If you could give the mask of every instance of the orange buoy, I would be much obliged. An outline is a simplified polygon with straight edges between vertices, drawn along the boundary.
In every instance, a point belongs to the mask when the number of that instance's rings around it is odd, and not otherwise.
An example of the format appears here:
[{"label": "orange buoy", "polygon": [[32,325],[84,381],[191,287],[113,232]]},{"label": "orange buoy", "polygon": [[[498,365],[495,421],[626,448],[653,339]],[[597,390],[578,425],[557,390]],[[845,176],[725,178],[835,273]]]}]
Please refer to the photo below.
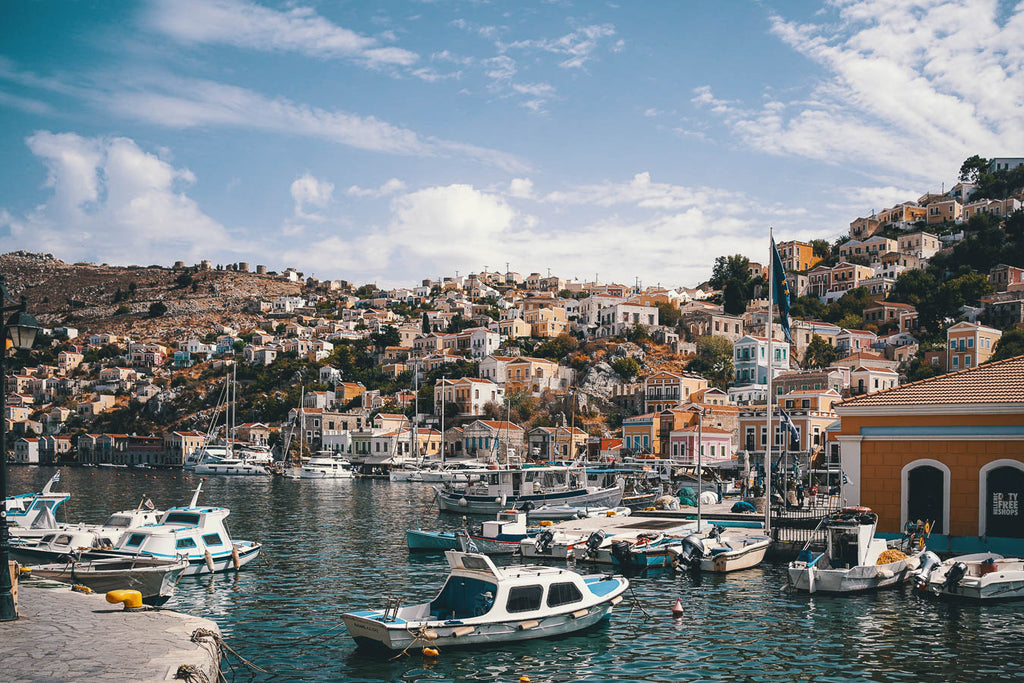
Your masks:
[{"label": "orange buoy", "polygon": [[677,599],[671,609],[672,613],[675,618],[679,618],[683,616],[684,610],[679,597]]}]

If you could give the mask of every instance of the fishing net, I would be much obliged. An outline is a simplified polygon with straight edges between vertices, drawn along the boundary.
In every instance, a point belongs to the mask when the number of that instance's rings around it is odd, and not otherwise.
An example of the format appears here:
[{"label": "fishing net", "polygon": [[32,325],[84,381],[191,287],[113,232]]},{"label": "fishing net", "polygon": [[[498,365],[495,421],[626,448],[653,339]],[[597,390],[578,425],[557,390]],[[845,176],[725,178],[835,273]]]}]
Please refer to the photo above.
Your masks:
[{"label": "fishing net", "polygon": [[881,565],[893,563],[907,558],[907,555],[903,552],[897,549],[888,549],[879,555],[876,565]]}]

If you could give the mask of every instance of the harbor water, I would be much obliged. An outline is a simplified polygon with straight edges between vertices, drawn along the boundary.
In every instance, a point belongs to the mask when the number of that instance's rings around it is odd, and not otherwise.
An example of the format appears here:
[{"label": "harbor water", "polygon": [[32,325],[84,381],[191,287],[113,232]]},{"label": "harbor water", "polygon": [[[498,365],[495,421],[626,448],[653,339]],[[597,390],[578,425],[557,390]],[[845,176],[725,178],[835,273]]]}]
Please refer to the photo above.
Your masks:
[{"label": "harbor water", "polygon": [[[1024,673],[1024,623],[1019,602],[988,605],[940,601],[906,588],[852,596],[809,596],[786,591],[785,566],[777,563],[725,576],[690,577],[662,569],[631,577],[633,590],[605,623],[577,635],[494,647],[444,650],[437,660],[425,660],[418,650],[396,658],[358,650],[340,620],[342,612],[380,606],[389,595],[407,604],[429,601],[448,573],[443,556],[408,554],[403,533],[408,528],[457,529],[460,517],[438,514],[431,486],[372,480],[317,481],[276,478],[211,476],[205,481],[199,503],[231,508],[228,525],[234,538],[263,541],[268,563],[255,563],[237,573],[184,578],[166,607],[215,620],[231,648],[269,673],[251,673],[231,658],[236,680],[351,681],[518,681],[524,674],[534,683],[551,681],[813,680],[818,681],[1020,679]],[[114,510],[135,507],[145,493],[161,508],[187,504],[199,478],[181,472],[64,467],[57,489],[73,493],[57,520],[99,522]],[[10,467],[8,494],[38,491],[54,473],[54,467]],[[670,609],[678,596],[686,611],[682,619],[672,619]],[[131,643],[118,643],[114,650],[130,652]]]}]

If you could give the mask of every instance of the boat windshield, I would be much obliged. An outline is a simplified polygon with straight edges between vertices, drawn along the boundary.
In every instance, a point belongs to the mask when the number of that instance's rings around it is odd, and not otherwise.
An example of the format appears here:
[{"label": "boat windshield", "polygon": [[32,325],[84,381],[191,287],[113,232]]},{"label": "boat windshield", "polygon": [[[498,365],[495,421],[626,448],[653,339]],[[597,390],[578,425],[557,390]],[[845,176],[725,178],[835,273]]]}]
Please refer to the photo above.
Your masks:
[{"label": "boat windshield", "polygon": [[163,521],[164,524],[170,524],[174,523],[196,525],[199,523],[200,516],[195,513],[171,512],[173,513],[168,513]]},{"label": "boat windshield", "polygon": [[430,614],[433,619],[453,620],[469,618],[486,614],[491,608],[497,589],[496,584],[479,579],[467,577],[450,577],[438,596],[430,604]]}]

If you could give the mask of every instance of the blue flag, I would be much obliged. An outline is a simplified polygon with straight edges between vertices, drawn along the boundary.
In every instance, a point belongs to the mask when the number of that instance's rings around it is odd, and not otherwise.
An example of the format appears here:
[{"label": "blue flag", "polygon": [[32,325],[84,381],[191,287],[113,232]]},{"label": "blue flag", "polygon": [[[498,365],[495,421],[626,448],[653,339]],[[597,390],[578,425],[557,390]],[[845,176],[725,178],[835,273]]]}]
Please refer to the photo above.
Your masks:
[{"label": "blue flag", "polygon": [[783,263],[773,238],[771,244],[772,249],[774,304],[778,306],[781,326],[787,342],[792,343],[789,315],[790,307],[790,293]]}]

